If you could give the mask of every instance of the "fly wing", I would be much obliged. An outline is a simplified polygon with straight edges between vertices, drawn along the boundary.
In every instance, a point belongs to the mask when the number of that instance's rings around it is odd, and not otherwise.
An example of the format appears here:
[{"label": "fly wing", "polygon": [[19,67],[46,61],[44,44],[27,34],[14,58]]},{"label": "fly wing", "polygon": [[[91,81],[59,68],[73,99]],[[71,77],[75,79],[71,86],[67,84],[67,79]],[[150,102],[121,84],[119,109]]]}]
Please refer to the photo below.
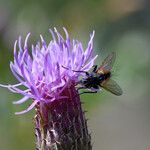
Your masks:
[{"label": "fly wing", "polygon": [[115,62],[116,54],[117,53],[113,52],[111,53],[106,57],[102,63],[102,65],[98,68],[96,72],[99,73],[104,72],[102,73],[109,72],[111,70],[114,63]]},{"label": "fly wing", "polygon": [[104,82],[101,86],[102,87],[108,91],[118,96],[122,95],[123,93],[122,89],[121,88],[114,80],[110,79],[109,79],[105,81]]}]

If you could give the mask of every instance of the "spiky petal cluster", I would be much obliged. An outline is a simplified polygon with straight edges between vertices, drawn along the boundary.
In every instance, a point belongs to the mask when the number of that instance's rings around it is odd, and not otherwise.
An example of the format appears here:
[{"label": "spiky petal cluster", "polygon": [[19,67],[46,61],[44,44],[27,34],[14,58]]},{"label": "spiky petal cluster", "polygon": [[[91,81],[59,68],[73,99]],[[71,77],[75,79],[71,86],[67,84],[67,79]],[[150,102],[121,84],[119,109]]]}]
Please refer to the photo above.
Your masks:
[{"label": "spiky petal cluster", "polygon": [[[23,46],[22,47],[21,37],[15,42],[14,49],[14,61],[10,63],[10,67],[13,74],[20,83],[15,85],[0,86],[6,87],[14,93],[18,93],[23,95],[23,98],[19,100],[14,102],[14,104],[20,104],[26,101],[30,98],[32,99],[32,104],[25,110],[15,114],[21,114],[27,112],[35,106],[36,114],[34,120],[35,126],[36,146],[36,150],[92,150],[90,134],[88,133],[87,124],[84,113],[82,110],[79,96],[75,86],[78,82],[80,76],[85,74],[75,71],[87,71],[91,69],[97,56],[93,57],[92,55],[94,31],[91,36],[86,49],[84,50],[81,43],[76,40],[71,41],[67,32],[65,28],[63,28],[65,33],[65,39],[61,36],[54,27],[54,31],[50,30],[53,39],[49,42],[48,46],[41,35],[41,42],[28,49],[27,42],[30,35],[29,33],[26,38]],[[27,89],[21,90],[23,85]],[[19,48],[17,51],[17,43]]]},{"label": "spiky petal cluster", "polygon": [[[95,60],[97,56],[93,58],[92,57],[93,41],[94,33],[90,36],[90,40],[85,51],[83,48],[82,43],[76,40],[71,41],[67,32],[65,28],[63,28],[66,36],[65,40],[62,36],[61,36],[54,27],[54,33],[51,29],[50,31],[53,39],[47,44],[41,35],[41,43],[39,42],[34,46],[33,44],[31,48],[27,47],[27,43],[30,33],[26,37],[23,47],[22,44],[21,37],[15,42],[14,47],[14,61],[10,63],[10,67],[13,74],[19,82],[19,84],[5,86],[13,92],[18,93],[23,95],[23,98],[19,100],[14,102],[14,104],[20,104],[26,101],[30,98],[33,100],[32,104],[25,110],[15,114],[21,114],[27,112],[33,108],[38,102],[48,103],[53,101],[56,99],[60,99],[65,97],[60,96],[63,89],[67,85],[68,81],[77,82],[80,75],[80,73],[75,72],[72,70],[88,71],[92,67]],[[26,89],[24,90],[18,87],[23,85]],[[17,45],[18,43],[19,50],[17,50]]]}]

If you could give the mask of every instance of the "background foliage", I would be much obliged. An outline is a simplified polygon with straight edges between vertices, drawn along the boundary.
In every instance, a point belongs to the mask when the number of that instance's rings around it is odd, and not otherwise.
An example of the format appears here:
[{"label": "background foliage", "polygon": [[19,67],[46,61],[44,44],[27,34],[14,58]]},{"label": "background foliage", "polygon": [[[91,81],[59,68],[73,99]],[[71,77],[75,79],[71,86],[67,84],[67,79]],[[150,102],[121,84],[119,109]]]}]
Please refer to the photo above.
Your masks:
[{"label": "background foliage", "polygon": [[[93,144],[93,150],[100,150],[98,149],[107,150],[109,149],[114,150],[150,150],[150,145],[149,141],[150,137],[150,133],[149,126],[150,126],[149,111],[150,104],[149,97],[150,79],[149,81],[150,71],[149,65],[150,63],[150,54],[149,50],[150,44],[150,4],[149,0],[75,0],[77,1],[69,0],[28,0],[24,1],[16,0],[0,0],[0,82],[3,83],[17,83],[16,82],[9,69],[9,63],[13,58],[13,44],[20,34],[24,37],[29,32],[33,33],[30,42],[34,42],[39,39],[39,34],[42,34],[48,41],[51,37],[47,30],[50,28],[57,27],[61,33],[62,31],[62,26],[66,27],[72,37],[79,39],[84,43],[88,41],[90,33],[94,30],[96,31],[94,47],[95,47],[95,53],[99,53],[99,60],[96,61],[98,65],[106,55],[112,51],[116,51],[117,55],[117,59],[114,68],[114,78],[120,85],[123,89],[124,93],[123,96],[119,97],[114,96],[105,91],[92,95],[87,94],[82,96],[82,100],[85,101],[84,108],[88,110],[89,126],[92,132]],[[14,112],[24,109],[28,104],[17,106],[12,105],[12,101],[20,98],[20,96],[11,93],[5,89],[0,88],[0,149],[7,150],[20,150],[34,149],[34,139],[33,124],[32,120],[34,111],[28,113],[20,116],[15,116]]]}]

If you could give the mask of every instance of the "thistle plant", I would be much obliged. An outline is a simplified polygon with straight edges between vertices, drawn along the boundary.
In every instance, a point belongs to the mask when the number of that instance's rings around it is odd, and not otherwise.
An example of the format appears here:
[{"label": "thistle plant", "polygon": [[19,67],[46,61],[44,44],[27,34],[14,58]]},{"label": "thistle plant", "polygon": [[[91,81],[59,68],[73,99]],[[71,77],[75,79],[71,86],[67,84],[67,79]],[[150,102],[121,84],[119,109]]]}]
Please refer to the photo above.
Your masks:
[{"label": "thistle plant", "polygon": [[[78,86],[79,78],[82,78],[85,74],[81,72],[75,72],[78,71],[89,71],[92,67],[97,56],[93,56],[93,42],[94,32],[91,34],[90,39],[85,50],[83,48],[82,43],[76,40],[71,40],[65,28],[63,28],[65,35],[65,39],[54,27],[54,30],[49,30],[52,36],[52,40],[47,44],[41,34],[40,37],[41,41],[34,45],[28,47],[27,43],[30,33],[26,37],[24,42],[24,46],[22,46],[22,41],[20,36],[14,45],[14,58],[13,62],[10,62],[10,68],[13,74],[20,83],[13,85],[0,85],[6,87],[11,91],[23,95],[23,98],[12,103],[17,104],[21,104],[27,101],[31,102],[30,106],[24,110],[20,112],[16,112],[17,115],[19,115],[27,112],[34,108],[35,112],[34,121],[35,129],[36,149],[39,150],[92,150],[91,142],[91,138],[87,127],[87,123],[83,109],[82,111],[81,103],[78,91],[76,87]],[[26,87],[23,91],[22,86]]]}]

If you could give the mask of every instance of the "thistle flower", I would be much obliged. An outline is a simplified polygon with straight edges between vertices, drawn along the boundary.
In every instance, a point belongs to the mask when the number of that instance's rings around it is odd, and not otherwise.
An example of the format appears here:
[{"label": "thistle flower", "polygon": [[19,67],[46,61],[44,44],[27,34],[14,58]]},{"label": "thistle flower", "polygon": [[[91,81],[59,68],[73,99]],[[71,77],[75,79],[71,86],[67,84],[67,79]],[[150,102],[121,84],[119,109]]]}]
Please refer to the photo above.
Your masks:
[{"label": "thistle flower", "polygon": [[[0,86],[6,87],[13,92],[23,95],[23,98],[12,103],[16,104],[20,104],[27,101],[31,101],[31,105],[27,108],[20,112],[15,113],[18,114],[22,114],[27,112],[34,108],[36,112],[34,119],[35,126],[36,144],[36,148],[39,150],[75,150],[91,150],[90,134],[88,133],[87,124],[84,113],[82,110],[81,105],[80,98],[76,89],[76,86],[79,80],[79,77],[85,75],[82,73],[76,72],[72,70],[81,71],[89,71],[93,65],[95,60],[97,56],[93,57],[92,50],[93,52],[93,43],[94,31],[92,34],[89,41],[86,49],[84,50],[82,46],[82,43],[76,40],[71,41],[69,37],[68,33],[64,27],[65,36],[65,40],[56,29],[55,27],[54,30],[50,30],[52,36],[52,40],[47,45],[41,34],[40,37],[41,41],[31,47],[31,51],[30,52],[27,43],[30,33],[27,36],[24,43],[23,47],[21,37],[15,42],[14,47],[14,61],[10,63],[10,67],[13,74],[20,83],[14,85]],[[23,85],[26,89],[22,90]],[[17,43],[18,45],[18,51],[17,48]]]}]

